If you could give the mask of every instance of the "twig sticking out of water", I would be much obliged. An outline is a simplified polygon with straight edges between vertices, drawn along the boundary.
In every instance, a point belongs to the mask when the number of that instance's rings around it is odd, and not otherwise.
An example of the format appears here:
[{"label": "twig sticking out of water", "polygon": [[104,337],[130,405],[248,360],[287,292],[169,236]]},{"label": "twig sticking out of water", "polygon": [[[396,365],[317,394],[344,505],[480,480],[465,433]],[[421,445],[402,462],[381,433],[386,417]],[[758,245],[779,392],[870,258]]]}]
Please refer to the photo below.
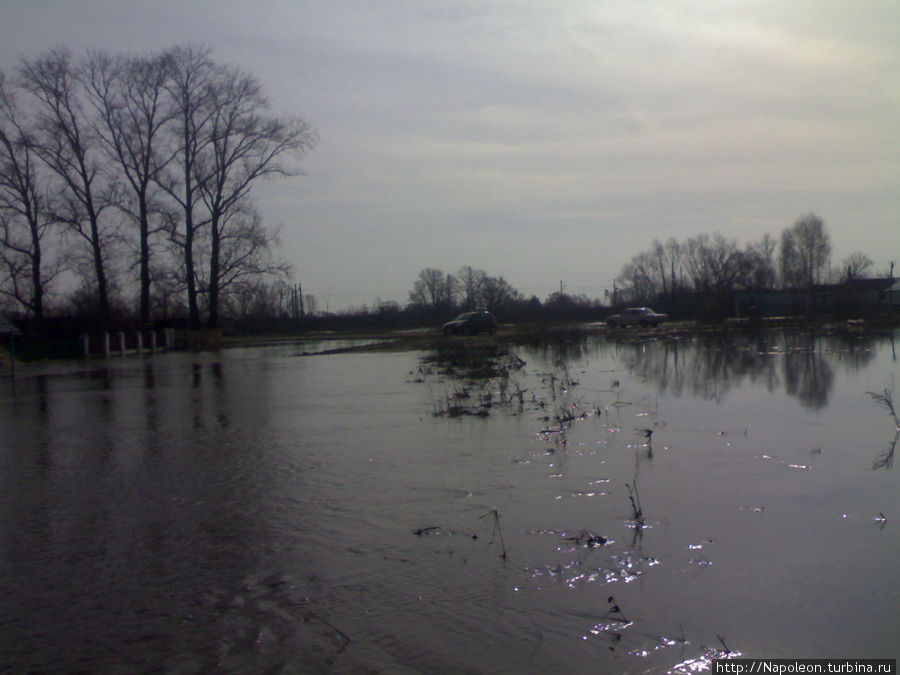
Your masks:
[{"label": "twig sticking out of water", "polygon": [[479,517],[481,519],[488,517],[493,518],[492,541],[495,535],[496,535],[500,542],[502,551],[501,558],[506,559],[507,554],[500,524],[500,512],[495,508]]},{"label": "twig sticking out of water", "polygon": [[900,439],[900,429],[898,429],[889,447],[873,464],[873,470],[884,468],[888,469],[892,468],[894,456],[897,444]]},{"label": "twig sticking out of water", "polygon": [[866,395],[870,397],[878,404],[885,408],[892,416],[897,429],[900,429],[900,419],[895,409],[892,397],[892,390],[886,388],[882,394],[871,392],[866,392]]},{"label": "twig sticking out of water", "polygon": [[620,623],[631,623],[631,620],[626,617],[618,605],[615,601],[613,596],[608,596],[608,604],[611,606],[603,617],[603,620],[608,620]]},{"label": "twig sticking out of water", "polygon": [[633,485],[628,483],[626,485],[633,512],[633,518],[637,527],[643,528],[644,522],[643,513],[637,488],[636,481]]},{"label": "twig sticking out of water", "polygon": [[717,638],[720,642],[725,650],[726,654],[726,655],[731,654],[732,650],[728,647],[726,643],[725,644],[724,636],[720,635],[716,635]]}]

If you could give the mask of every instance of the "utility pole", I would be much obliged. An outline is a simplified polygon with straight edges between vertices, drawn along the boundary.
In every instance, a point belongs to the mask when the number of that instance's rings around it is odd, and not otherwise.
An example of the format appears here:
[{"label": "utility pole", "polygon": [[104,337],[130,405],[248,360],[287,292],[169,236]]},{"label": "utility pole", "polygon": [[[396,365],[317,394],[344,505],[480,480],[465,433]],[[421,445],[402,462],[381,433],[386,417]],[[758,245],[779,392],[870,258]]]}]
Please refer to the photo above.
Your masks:
[{"label": "utility pole", "polygon": [[299,313],[300,317],[304,317],[305,315],[304,301],[302,291],[302,286],[298,281],[297,288],[297,293],[299,301]]}]

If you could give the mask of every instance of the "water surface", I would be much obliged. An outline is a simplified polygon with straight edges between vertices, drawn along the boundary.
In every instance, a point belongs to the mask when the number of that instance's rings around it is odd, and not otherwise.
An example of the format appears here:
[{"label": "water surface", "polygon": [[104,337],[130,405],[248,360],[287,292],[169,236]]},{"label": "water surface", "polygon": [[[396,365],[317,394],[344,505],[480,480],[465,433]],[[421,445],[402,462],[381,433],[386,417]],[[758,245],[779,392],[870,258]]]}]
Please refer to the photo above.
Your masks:
[{"label": "water surface", "polygon": [[[896,657],[900,624],[898,476],[891,460],[897,437],[893,420],[866,392],[893,388],[899,370],[892,336],[769,334],[751,337],[712,336],[683,339],[589,340],[516,349],[525,367],[471,383],[441,373],[418,352],[302,356],[307,346],[228,350],[217,354],[173,354],[26,368],[0,391],[0,661],[14,671],[69,672],[689,672],[716,657]],[[487,415],[446,415],[451,402]],[[637,520],[628,491],[640,502],[644,527]]]}]

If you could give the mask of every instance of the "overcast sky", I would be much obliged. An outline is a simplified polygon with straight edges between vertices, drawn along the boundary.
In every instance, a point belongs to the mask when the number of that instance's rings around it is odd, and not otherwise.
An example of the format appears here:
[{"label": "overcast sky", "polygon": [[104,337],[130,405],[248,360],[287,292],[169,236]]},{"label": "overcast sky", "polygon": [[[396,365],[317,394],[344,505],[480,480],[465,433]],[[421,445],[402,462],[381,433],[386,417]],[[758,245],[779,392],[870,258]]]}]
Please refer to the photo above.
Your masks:
[{"label": "overcast sky", "polygon": [[213,47],[216,60],[242,66],[260,78],[277,112],[301,116],[318,128],[321,143],[302,161],[306,175],[270,183],[257,190],[256,199],[267,223],[283,226],[281,253],[294,265],[296,280],[333,310],[380,300],[405,301],[419,271],[426,266],[453,272],[465,264],[502,276],[524,293],[542,298],[559,288],[599,298],[629,259],[659,240],[717,232],[744,243],[779,233],[811,209],[823,218],[832,238],[835,259],[863,250],[881,272],[900,259],[900,3],[896,0],[704,0],[677,2],[639,0],[321,0],[0,0],[0,69],[11,72],[18,59],[58,45],[140,53],[189,41]]}]

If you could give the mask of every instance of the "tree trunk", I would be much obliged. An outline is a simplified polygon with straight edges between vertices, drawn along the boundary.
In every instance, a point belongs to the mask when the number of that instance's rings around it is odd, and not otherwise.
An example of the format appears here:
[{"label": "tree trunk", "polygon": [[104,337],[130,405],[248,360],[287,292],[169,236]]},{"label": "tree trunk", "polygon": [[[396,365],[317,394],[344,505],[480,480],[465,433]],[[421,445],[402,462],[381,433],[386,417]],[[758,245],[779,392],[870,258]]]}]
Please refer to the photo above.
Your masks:
[{"label": "tree trunk", "polygon": [[207,324],[208,328],[213,329],[217,327],[218,319],[219,290],[220,254],[220,243],[219,218],[214,216],[210,224],[211,246],[208,297],[208,304],[209,302]]}]

